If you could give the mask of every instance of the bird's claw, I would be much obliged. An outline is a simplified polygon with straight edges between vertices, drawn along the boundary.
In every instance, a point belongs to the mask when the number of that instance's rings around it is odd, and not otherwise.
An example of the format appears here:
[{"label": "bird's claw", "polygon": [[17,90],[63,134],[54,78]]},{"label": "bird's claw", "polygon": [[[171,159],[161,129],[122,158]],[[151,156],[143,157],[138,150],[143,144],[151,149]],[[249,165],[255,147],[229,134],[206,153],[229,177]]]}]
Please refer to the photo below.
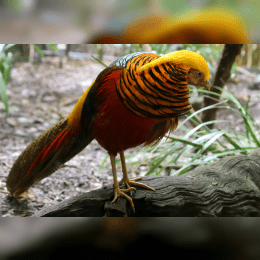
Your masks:
[{"label": "bird's claw", "polygon": [[[127,179],[125,183],[126,183],[127,186],[127,182],[134,182],[142,179],[142,177],[136,177],[138,178],[131,179],[127,181]],[[124,178],[122,178],[122,179],[119,183],[119,185],[122,185],[123,181],[124,183]],[[129,186],[129,185],[128,184],[128,186]]]},{"label": "bird's claw", "polygon": [[135,211],[134,204],[132,200],[129,196],[124,193],[129,192],[131,193],[132,190],[137,190],[133,187],[129,187],[128,189],[121,189],[119,188],[115,189],[114,196],[114,198],[112,202],[113,204],[116,201],[119,196],[125,197],[130,203],[134,213]]},{"label": "bird's claw", "polygon": [[[142,183],[137,182],[135,181],[139,181],[142,177],[140,177],[132,179],[124,180],[124,178],[119,182],[119,186],[120,185],[124,182],[128,189],[129,190],[130,188],[134,188],[129,186],[131,185],[137,186],[148,189],[155,191],[156,190],[151,187]],[[132,195],[131,190],[130,191],[130,195]]]}]

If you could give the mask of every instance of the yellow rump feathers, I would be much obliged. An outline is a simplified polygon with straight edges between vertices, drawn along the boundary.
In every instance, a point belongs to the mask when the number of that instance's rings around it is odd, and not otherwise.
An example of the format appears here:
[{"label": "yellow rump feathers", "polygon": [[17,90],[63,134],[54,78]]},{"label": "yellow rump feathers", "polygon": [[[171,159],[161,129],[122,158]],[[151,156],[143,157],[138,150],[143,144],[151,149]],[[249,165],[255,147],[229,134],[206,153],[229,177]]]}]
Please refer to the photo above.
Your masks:
[{"label": "yellow rump feathers", "polygon": [[68,124],[73,127],[73,126],[75,127],[80,125],[81,116],[81,112],[83,105],[88,93],[95,81],[94,81],[83,94],[79,99],[74,108],[70,114],[67,119],[68,119]]},{"label": "yellow rump feathers", "polygon": [[210,76],[210,72],[207,64],[204,58],[199,54],[195,52],[186,50],[180,50],[182,51],[178,51],[164,55],[161,57],[137,69],[137,73],[142,71],[161,64],[170,62],[176,64],[181,64],[181,63],[188,66],[189,68],[196,69],[204,73],[205,79],[206,80],[208,80]]}]

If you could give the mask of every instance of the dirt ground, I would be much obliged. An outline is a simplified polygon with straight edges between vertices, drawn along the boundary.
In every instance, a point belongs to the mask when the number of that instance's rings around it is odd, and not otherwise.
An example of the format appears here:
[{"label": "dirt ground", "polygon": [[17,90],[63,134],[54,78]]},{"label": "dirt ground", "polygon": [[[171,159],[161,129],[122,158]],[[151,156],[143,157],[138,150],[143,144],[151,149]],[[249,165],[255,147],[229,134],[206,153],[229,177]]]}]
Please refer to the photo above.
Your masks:
[{"label": "dirt ground", "polygon": [[[15,216],[29,216],[46,205],[53,205],[59,202],[101,187],[105,185],[113,183],[113,179],[110,166],[105,168],[98,174],[99,168],[107,152],[95,140],[80,153],[68,162],[60,169],[49,177],[44,179],[30,188],[28,196],[18,199],[11,198],[6,188],[6,179],[11,168],[19,154],[41,133],[70,113],[78,99],[104,67],[96,62],[76,60],[65,62],[60,69],[60,57],[46,57],[41,64],[17,63],[12,71],[11,80],[8,86],[9,106],[9,115],[5,120],[5,111],[0,102],[0,216],[10,217]],[[256,96],[260,91],[256,89],[252,90],[247,87],[253,79],[241,73],[228,83],[229,91],[235,94],[242,104],[246,104],[247,99],[251,95],[250,111],[260,125],[260,98]],[[229,123],[215,125],[220,129],[234,129],[239,130],[242,126],[242,119],[228,110],[220,110],[217,115],[217,119],[228,119]],[[128,169],[131,176],[145,175],[148,169],[142,166],[135,171]],[[121,167],[118,171],[118,179],[122,178]],[[130,154],[134,150],[128,150],[125,155]],[[103,62],[110,65],[110,60]]]}]

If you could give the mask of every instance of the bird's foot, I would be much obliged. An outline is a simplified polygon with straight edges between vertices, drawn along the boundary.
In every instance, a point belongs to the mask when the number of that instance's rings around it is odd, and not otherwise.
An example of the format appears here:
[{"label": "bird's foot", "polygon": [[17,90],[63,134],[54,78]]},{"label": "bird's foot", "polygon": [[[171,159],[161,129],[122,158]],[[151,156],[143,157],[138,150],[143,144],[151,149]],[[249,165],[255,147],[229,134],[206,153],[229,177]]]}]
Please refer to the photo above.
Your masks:
[{"label": "bird's foot", "polygon": [[[113,203],[116,201],[119,196],[125,197],[130,203],[131,206],[133,210],[134,213],[135,211],[134,204],[132,199],[127,195],[124,193],[130,192],[130,195],[132,195],[132,191],[137,189],[134,188],[129,185],[138,186],[147,189],[149,189],[155,191],[155,189],[154,189],[149,186],[142,183],[137,182],[135,181],[139,181],[142,177],[137,177],[139,178],[129,179],[124,179],[124,178],[118,183],[118,187],[115,187],[114,185],[114,198],[112,202]],[[127,189],[120,189],[119,186],[124,182],[127,187]]]},{"label": "bird's foot", "polygon": [[134,213],[135,211],[134,204],[131,198],[127,195],[124,193],[130,192],[131,194],[132,190],[137,190],[133,187],[129,187],[128,189],[121,189],[118,187],[114,189],[114,198],[112,202],[113,204],[116,201],[119,196],[125,197],[130,203]]},{"label": "bird's foot", "polygon": [[126,179],[125,181],[124,177],[119,183],[120,186],[123,182],[124,182],[127,187],[130,192],[130,195],[132,195],[131,190],[129,190],[130,188],[134,188],[129,186],[131,185],[136,186],[137,186],[147,189],[149,189],[154,191],[156,190],[151,187],[142,183],[137,182],[135,181],[139,181],[142,177],[137,177],[139,178],[130,179]]}]

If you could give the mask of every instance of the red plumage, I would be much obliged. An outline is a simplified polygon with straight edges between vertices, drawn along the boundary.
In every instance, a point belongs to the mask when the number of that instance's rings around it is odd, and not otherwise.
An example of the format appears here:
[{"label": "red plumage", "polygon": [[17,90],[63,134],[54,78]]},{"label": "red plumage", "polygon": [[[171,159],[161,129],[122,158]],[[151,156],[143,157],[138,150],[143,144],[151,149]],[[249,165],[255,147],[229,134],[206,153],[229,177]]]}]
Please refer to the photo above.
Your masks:
[{"label": "red plumage", "polygon": [[155,125],[158,123],[167,120],[164,118],[144,118],[136,115],[126,108],[118,96],[115,85],[119,83],[121,71],[116,70],[109,74],[103,81],[102,85],[97,92],[96,98],[102,101],[98,109],[94,124],[95,138],[99,143],[103,147],[111,154],[116,155],[118,152],[126,150],[130,148],[135,147],[147,142],[151,143],[157,141],[147,137],[149,137]]}]

